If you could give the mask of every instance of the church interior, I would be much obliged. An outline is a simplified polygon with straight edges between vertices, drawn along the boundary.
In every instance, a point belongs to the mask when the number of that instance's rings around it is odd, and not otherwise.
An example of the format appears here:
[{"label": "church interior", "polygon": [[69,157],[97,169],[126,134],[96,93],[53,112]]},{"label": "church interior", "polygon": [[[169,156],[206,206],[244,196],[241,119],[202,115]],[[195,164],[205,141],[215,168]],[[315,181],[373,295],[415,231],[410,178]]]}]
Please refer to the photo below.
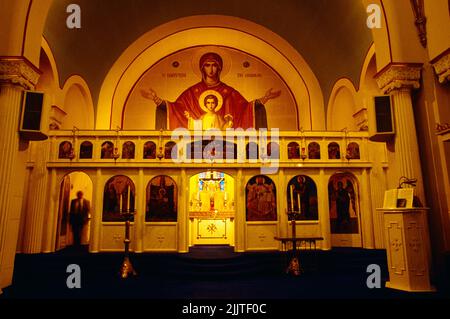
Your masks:
[{"label": "church interior", "polygon": [[[450,286],[450,2],[446,0],[248,0],[100,1],[0,0],[0,181],[0,298],[146,297],[151,298],[312,298],[341,297],[380,298],[449,296]],[[80,265],[83,288],[69,289],[68,264]],[[381,287],[370,287],[370,264],[381,268]],[[182,288],[177,280],[188,280]],[[133,286],[121,286],[131,280]]]}]

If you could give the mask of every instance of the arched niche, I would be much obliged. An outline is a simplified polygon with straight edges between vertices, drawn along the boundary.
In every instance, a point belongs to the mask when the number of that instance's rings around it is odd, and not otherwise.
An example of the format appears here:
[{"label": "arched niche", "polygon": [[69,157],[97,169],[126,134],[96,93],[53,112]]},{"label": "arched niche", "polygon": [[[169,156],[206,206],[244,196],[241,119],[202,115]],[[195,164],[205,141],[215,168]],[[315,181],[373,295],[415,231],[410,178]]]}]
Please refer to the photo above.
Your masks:
[{"label": "arched niche", "polygon": [[112,159],[114,154],[114,143],[110,141],[106,141],[102,143],[101,148],[101,159]]},{"label": "arched niche", "polygon": [[64,112],[60,108],[62,102],[60,101],[61,97],[61,90],[59,86],[59,81],[58,72],[53,54],[46,40],[43,37],[42,40],[39,61],[39,69],[41,74],[34,90],[45,93],[45,100],[44,111],[42,115],[43,119],[48,118],[49,125],[44,129],[59,129]]},{"label": "arched niche", "polygon": [[52,97],[50,103],[54,104],[54,97],[59,89],[58,75],[53,55],[45,39],[42,39],[42,46],[40,51],[39,66],[39,70],[42,72],[39,78],[35,88],[38,92],[39,91],[43,92]]},{"label": "arched niche", "polygon": [[[235,91],[232,96],[239,95],[249,103],[239,104],[239,108],[246,108],[245,113],[251,112],[253,120],[252,127],[276,128],[287,131],[295,131],[299,129],[297,103],[290,89],[277,72],[266,63],[257,57],[237,49],[221,46],[197,46],[181,50],[164,57],[145,71],[135,84],[126,99],[120,125],[125,130],[154,130],[159,128],[161,123],[172,123],[170,111],[166,113],[169,118],[162,118],[161,111],[151,99],[145,97],[142,93],[150,88],[156,92],[158,96],[168,103],[177,101],[184,91],[195,83],[199,83],[202,79],[199,65],[199,61],[202,55],[208,52],[213,52],[219,55],[223,62],[223,68],[220,73],[220,80]],[[280,96],[267,102],[263,106],[259,101],[271,87],[282,92]],[[192,90],[186,97],[197,99],[196,91]],[[223,107],[217,113],[223,118],[226,114]],[[239,127],[238,118],[233,119],[235,129]],[[200,114],[195,115],[191,112],[190,116],[194,119],[200,119]],[[241,103],[239,98],[233,98],[234,101]],[[309,96],[305,95],[301,100],[307,100]],[[264,110],[263,114],[258,111],[258,107]],[[218,88],[218,92],[227,92],[228,88],[223,91]],[[200,101],[200,105],[204,105],[204,101]],[[244,125],[248,125],[247,120]]]},{"label": "arched niche", "polygon": [[376,83],[375,77],[377,73],[377,55],[375,51],[375,47],[376,46],[372,45],[367,54],[362,70],[360,77],[360,91],[366,96],[382,95],[382,93],[378,86],[377,81]]},{"label": "arched niche", "polygon": [[337,173],[331,176],[328,185],[329,207],[331,228],[331,234],[356,234],[360,232],[359,219],[359,186],[356,178],[353,174],[346,172],[341,173]]},{"label": "arched niche", "polygon": [[[125,218],[122,212],[130,211],[134,211],[135,207],[135,198],[136,192],[134,183],[129,177],[122,175],[118,175],[109,179],[105,184],[103,200],[103,207],[102,222],[110,222],[125,221]],[[133,215],[131,218],[134,219]]]},{"label": "arched niche", "polygon": [[272,179],[264,175],[258,175],[251,178],[246,185],[246,221],[277,221],[277,216],[276,187]]},{"label": "arched niche", "polygon": [[63,129],[72,129],[74,125],[79,129],[94,129],[94,111],[91,94],[87,84],[80,76],[75,75],[69,78],[65,83],[62,91],[63,99],[63,109],[66,115],[63,119],[61,127]]},{"label": "arched niche", "polygon": [[176,142],[170,141],[166,143],[164,149],[164,159],[177,159],[178,157],[178,150]]},{"label": "arched niche", "polygon": [[298,106],[299,111],[298,117],[299,125],[306,129],[324,129],[324,120],[323,97],[318,81],[308,65],[298,52],[286,41],[271,31],[255,23],[235,17],[212,15],[204,15],[183,18],[172,21],[153,29],[142,36],[128,47],[115,63],[108,73],[103,83],[100,91],[96,123],[96,129],[107,129],[121,125],[123,108],[129,93],[142,74],[157,62],[171,54],[178,51],[198,46],[219,46],[238,49],[263,61],[279,74],[289,88]]},{"label": "arched niche", "polygon": [[288,184],[287,189],[286,198],[289,211],[300,212],[299,219],[302,220],[318,220],[318,208],[317,187],[315,183],[309,176],[303,175],[297,175],[290,180]]},{"label": "arched niche", "polygon": [[357,126],[354,117],[356,110],[356,92],[355,88],[350,80],[344,78],[336,82],[332,91],[328,105],[327,126],[328,130],[337,131],[347,128],[346,129],[350,131],[357,131]]},{"label": "arched niche", "polygon": [[64,141],[59,144],[58,154],[58,158],[61,159],[70,159],[73,151],[73,146],[71,142],[67,141]]},{"label": "arched niche", "polygon": [[251,160],[255,160],[259,159],[259,147],[258,143],[254,142],[248,142],[246,146],[246,159]]},{"label": "arched niche", "polygon": [[146,141],[143,147],[143,159],[155,159],[156,157],[156,148],[157,150],[156,144],[152,141]]},{"label": "arched niche", "polygon": [[219,213],[234,211],[235,182],[234,177],[224,172],[208,170],[209,171],[201,171],[189,177],[189,208],[190,212],[200,212],[200,214],[193,214],[202,217],[205,212],[209,212],[217,210]]},{"label": "arched niche", "polygon": [[360,159],[360,149],[359,144],[355,142],[352,142],[347,145],[346,154],[346,158],[349,160],[356,159]]},{"label": "arched niche", "polygon": [[332,142],[328,144],[328,159],[340,159],[341,157],[340,147],[338,143],[334,142]]},{"label": "arched niche", "polygon": [[82,159],[91,159],[93,155],[93,144],[89,141],[83,141],[80,145],[80,153],[79,158]]},{"label": "arched niche", "polygon": [[300,159],[300,148],[298,143],[296,142],[290,142],[287,147],[288,155],[288,159]]},{"label": "arched niche", "polygon": [[122,159],[134,159],[135,157],[135,145],[133,142],[129,141],[126,142],[122,144]]},{"label": "arched niche", "polygon": [[276,142],[269,142],[267,145],[267,156],[271,159],[272,159],[276,160],[280,158],[280,147],[278,143]]},{"label": "arched niche", "polygon": [[151,179],[148,184],[146,190],[146,209],[145,222],[177,222],[177,206],[178,201],[177,192],[177,186],[175,181],[171,177],[164,175],[160,175]]},{"label": "arched niche", "polygon": [[316,142],[312,142],[308,144],[308,158],[311,159],[319,159],[321,158],[320,145]]},{"label": "arched niche", "polygon": [[73,230],[70,224],[70,214],[73,200],[77,198],[77,194],[80,190],[83,194],[83,206],[87,212],[86,221],[80,231],[81,233],[81,244],[89,244],[90,228],[89,220],[92,209],[93,183],[89,175],[80,171],[75,171],[65,175],[61,180],[60,189],[56,235],[56,242],[55,246],[57,251],[58,250],[73,244]]}]

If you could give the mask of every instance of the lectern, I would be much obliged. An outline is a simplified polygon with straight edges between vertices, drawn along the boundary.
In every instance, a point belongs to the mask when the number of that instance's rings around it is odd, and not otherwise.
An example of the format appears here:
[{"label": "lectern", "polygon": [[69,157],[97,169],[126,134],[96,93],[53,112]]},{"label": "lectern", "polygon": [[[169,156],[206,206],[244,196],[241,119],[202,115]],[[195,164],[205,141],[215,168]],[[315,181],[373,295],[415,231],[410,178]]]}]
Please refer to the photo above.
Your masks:
[{"label": "lectern", "polygon": [[436,291],[431,285],[429,273],[430,251],[427,217],[428,208],[419,207],[401,208],[383,208],[378,210],[382,212],[384,216],[384,230],[389,272],[389,280],[385,287],[413,292],[419,292]]}]

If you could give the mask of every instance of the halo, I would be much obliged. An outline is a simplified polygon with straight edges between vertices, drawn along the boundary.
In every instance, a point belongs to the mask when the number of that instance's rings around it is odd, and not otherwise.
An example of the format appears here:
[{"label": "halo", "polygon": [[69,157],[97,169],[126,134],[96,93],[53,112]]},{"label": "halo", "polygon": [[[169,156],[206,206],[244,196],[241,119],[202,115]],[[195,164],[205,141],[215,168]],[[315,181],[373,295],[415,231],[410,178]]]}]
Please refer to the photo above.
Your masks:
[{"label": "halo", "polygon": [[222,108],[223,104],[223,99],[220,93],[214,90],[205,90],[200,96],[198,101],[201,108],[203,110],[206,112],[209,112],[209,110],[205,107],[204,102],[205,97],[208,95],[215,95],[218,100],[218,104],[214,111],[215,112],[219,111]]},{"label": "halo", "polygon": [[302,184],[306,184],[306,179],[303,175],[299,175],[297,176],[296,177],[296,182],[299,182],[300,179],[302,182]]},{"label": "halo", "polygon": [[223,63],[223,67],[220,76],[221,78],[227,75],[231,69],[231,58],[229,54],[225,48],[219,46],[210,45],[206,46],[202,46],[198,48],[192,55],[191,65],[194,73],[202,79],[202,73],[199,67],[199,63],[200,59],[205,53],[212,52],[217,54],[221,56]]}]

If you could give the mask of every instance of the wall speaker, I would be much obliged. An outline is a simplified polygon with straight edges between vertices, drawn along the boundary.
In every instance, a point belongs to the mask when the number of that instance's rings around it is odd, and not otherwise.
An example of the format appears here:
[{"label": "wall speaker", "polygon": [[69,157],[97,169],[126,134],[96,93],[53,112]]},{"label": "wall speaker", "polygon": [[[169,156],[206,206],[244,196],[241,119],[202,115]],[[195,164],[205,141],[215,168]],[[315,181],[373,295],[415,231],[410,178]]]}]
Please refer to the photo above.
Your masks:
[{"label": "wall speaker", "polygon": [[22,138],[26,140],[44,140],[49,137],[43,132],[44,126],[43,127],[44,100],[45,96],[43,92],[29,91],[24,91],[23,95],[22,106],[21,118],[19,131]]},{"label": "wall speaker", "polygon": [[386,141],[390,139],[395,135],[394,120],[394,115],[392,107],[392,99],[390,95],[386,95],[382,96],[375,96],[374,99],[375,130],[374,134],[370,138],[370,140],[375,141]]}]

